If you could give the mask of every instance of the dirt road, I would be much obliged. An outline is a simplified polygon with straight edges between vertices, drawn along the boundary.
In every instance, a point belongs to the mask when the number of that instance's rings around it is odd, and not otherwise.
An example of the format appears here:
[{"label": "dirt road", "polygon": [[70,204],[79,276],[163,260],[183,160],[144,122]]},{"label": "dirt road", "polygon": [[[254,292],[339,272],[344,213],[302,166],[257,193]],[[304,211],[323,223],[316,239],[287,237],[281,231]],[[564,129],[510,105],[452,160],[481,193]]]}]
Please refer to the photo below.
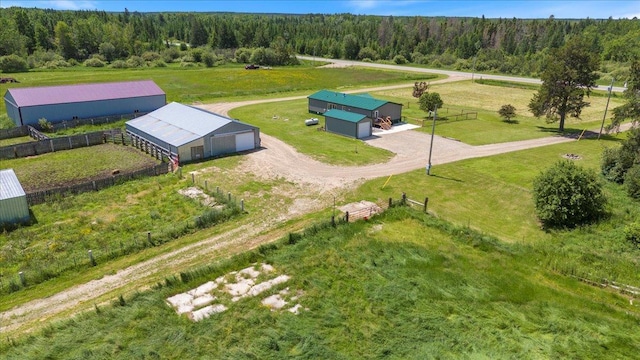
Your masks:
[{"label": "dirt road", "polygon": [[[36,327],[57,316],[92,308],[95,300],[107,294],[113,295],[121,293],[119,289],[143,289],[154,283],[155,279],[164,277],[192,264],[194,258],[212,259],[226,249],[249,249],[277,238],[280,234],[259,235],[294,216],[317,210],[323,205],[317,202],[297,202],[295,212],[285,211],[277,223],[257,223],[247,224],[217,236],[156,257],[87,283],[74,286],[48,298],[39,299],[28,302],[0,314],[0,332],[4,335],[16,330],[26,330]],[[341,167],[324,164],[297,152],[294,148],[267,134],[261,134],[263,150],[247,154],[241,170],[251,172],[263,177],[285,179],[299,185],[305,192],[314,191],[320,194],[339,188],[354,186],[367,179],[398,174],[425,167],[427,163],[430,136],[419,132],[406,131],[376,137],[366,140],[369,145],[387,149],[397,154],[388,163],[359,167]],[[539,139],[480,146],[472,146],[457,141],[436,136],[433,147],[432,164],[441,164],[471,158],[486,156],[575,140],[557,136]],[[204,109],[227,115],[232,108],[254,104],[276,101],[284,101],[305,98],[298,96],[286,98],[200,105]],[[357,90],[352,92],[363,92],[414,86],[412,84],[400,85]],[[437,82],[445,82],[461,80],[467,77],[454,76]]]}]

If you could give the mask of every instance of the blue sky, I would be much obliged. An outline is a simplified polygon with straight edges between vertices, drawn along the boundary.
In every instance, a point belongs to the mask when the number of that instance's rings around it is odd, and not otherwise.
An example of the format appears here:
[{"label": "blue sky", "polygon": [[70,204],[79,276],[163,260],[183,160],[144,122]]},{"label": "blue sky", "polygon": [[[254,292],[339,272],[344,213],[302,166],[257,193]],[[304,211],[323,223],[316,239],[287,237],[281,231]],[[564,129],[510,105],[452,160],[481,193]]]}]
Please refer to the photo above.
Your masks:
[{"label": "blue sky", "polygon": [[177,11],[214,12],[290,13],[296,14],[319,13],[328,14],[343,13],[377,15],[412,16],[416,15],[427,16],[452,16],[502,18],[548,18],[551,14],[558,18],[627,18],[640,17],[640,0],[608,1],[583,0],[565,1],[539,0],[531,1],[484,1],[478,0],[456,1],[434,0],[341,0],[307,1],[303,0],[273,1],[252,0],[248,1],[228,0],[202,1],[157,0],[153,1],[98,1],[54,0],[50,1],[18,0],[0,0],[0,7],[18,6],[65,10],[101,10],[122,12],[126,7],[129,11],[148,12],[160,11],[171,12]]}]

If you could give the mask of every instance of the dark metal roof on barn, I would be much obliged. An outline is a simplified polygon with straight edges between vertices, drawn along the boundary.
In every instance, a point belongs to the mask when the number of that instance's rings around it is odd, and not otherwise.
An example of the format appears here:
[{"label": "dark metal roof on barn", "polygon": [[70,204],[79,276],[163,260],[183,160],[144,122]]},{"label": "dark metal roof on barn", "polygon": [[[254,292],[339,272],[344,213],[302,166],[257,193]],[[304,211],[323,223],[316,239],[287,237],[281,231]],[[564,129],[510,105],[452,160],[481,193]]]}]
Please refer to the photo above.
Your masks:
[{"label": "dark metal roof on barn", "polygon": [[71,85],[41,87],[21,88],[12,88],[7,90],[18,107],[23,107],[56,104],[67,103],[75,103],[105,100],[165,95],[165,93],[152,80],[145,80],[141,81],[136,81],[105,83],[98,83]]},{"label": "dark metal roof on barn", "polygon": [[238,121],[205,110],[174,102],[172,102],[152,112],[138,118],[126,122],[126,124],[142,131],[162,141],[175,146],[180,146],[196,140],[221,128],[229,123]]},{"label": "dark metal roof on barn", "polygon": [[330,117],[350,122],[357,123],[367,117],[364,115],[350,112],[336,109],[332,109],[322,114],[326,117]]},{"label": "dark metal roof on barn", "polygon": [[355,95],[335,92],[327,90],[321,90],[307,97],[311,99],[323,101],[330,103],[368,110],[375,110],[390,102],[388,101],[376,99],[368,95]]},{"label": "dark metal roof on barn", "polygon": [[23,196],[27,196],[26,195],[13,169],[5,169],[0,171],[0,200],[9,199]]}]

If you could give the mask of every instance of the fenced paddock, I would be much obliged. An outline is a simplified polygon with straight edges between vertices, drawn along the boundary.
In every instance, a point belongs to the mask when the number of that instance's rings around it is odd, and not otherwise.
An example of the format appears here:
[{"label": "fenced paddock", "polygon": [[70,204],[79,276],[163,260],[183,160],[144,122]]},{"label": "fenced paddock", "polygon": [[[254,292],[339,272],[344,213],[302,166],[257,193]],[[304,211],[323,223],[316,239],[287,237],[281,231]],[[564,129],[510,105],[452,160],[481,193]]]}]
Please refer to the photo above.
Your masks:
[{"label": "fenced paddock", "polygon": [[53,152],[91,146],[99,145],[106,142],[106,138],[103,131],[99,131],[89,133],[57,138],[52,138],[42,139],[38,141],[7,146],[0,148],[0,159],[12,159],[38,155]]},{"label": "fenced paddock", "polygon": [[163,163],[153,166],[133,171],[115,174],[111,176],[100,179],[85,182],[68,186],[64,186],[46,190],[27,193],[27,203],[31,206],[62,198],[66,196],[87,192],[96,191],[136,178],[156,176],[168,173],[174,170],[171,162]]}]

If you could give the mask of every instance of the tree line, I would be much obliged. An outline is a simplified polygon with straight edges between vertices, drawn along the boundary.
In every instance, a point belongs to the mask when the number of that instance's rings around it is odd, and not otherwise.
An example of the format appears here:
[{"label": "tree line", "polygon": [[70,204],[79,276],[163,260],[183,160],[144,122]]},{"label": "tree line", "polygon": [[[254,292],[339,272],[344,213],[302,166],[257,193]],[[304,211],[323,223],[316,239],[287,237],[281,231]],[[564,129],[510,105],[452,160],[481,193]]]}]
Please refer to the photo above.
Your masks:
[{"label": "tree line", "polygon": [[385,61],[422,63],[437,66],[456,66],[462,69],[471,67],[479,71],[497,71],[506,73],[537,74],[541,69],[541,60],[550,50],[562,47],[568,38],[578,34],[587,39],[589,50],[600,55],[601,60],[624,63],[640,56],[640,22],[635,19],[554,19],[495,19],[451,17],[406,17],[339,14],[326,15],[322,14],[291,15],[275,14],[207,13],[155,13],[88,11],[63,11],[12,7],[0,10],[0,56],[15,55],[23,58],[53,51],[66,60],[84,61],[98,54],[108,62],[138,56],[150,51],[159,52],[173,45],[185,44],[192,48],[205,47],[213,50],[247,48],[275,49],[278,45],[292,53],[369,61]]}]

